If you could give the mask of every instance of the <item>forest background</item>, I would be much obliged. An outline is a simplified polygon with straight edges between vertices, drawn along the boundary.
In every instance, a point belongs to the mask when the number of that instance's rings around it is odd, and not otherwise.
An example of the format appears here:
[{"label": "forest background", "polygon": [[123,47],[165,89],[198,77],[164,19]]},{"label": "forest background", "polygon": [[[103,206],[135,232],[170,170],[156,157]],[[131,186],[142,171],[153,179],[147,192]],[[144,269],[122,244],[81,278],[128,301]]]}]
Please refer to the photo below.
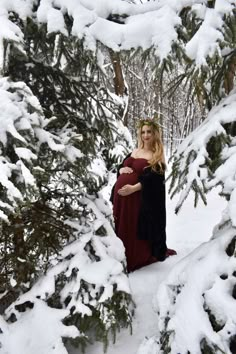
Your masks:
[{"label": "forest background", "polygon": [[[112,333],[114,337],[121,326],[131,327],[134,308],[126,271],[123,245],[115,236],[112,225],[111,206],[102,197],[101,191],[125,154],[132,148],[137,119],[147,117],[159,119],[167,156],[172,156],[171,187],[172,194],[181,192],[176,211],[180,209],[190,190],[194,190],[196,206],[199,196],[206,203],[206,192],[219,185],[228,205],[208,247],[214,253],[217,246],[221,256],[211,269],[206,268],[206,279],[215,279],[202,284],[196,300],[202,299],[201,308],[205,315],[206,329],[197,334],[194,348],[185,343],[179,344],[177,326],[171,322],[189,279],[183,277],[183,269],[179,266],[180,274],[166,280],[163,289],[169,289],[166,295],[170,299],[169,309],[159,301],[160,327],[153,351],[168,353],[202,352],[207,353],[232,352],[236,341],[235,294],[235,263],[236,151],[235,146],[236,94],[234,90],[236,66],[236,25],[234,0],[198,1],[91,1],[1,0],[0,56],[1,168],[0,178],[1,256],[0,340],[4,353],[14,353],[8,342],[12,332],[25,328],[30,318],[31,330],[29,334],[31,354],[38,349],[39,320],[46,318],[51,330],[41,331],[41,353],[67,353],[67,339],[84,351],[89,340],[103,340],[105,348]],[[26,347],[19,340],[18,351],[25,354]],[[210,251],[200,255],[201,260],[208,259]],[[218,294],[217,307],[211,296]],[[223,295],[227,294],[228,303]]]}]

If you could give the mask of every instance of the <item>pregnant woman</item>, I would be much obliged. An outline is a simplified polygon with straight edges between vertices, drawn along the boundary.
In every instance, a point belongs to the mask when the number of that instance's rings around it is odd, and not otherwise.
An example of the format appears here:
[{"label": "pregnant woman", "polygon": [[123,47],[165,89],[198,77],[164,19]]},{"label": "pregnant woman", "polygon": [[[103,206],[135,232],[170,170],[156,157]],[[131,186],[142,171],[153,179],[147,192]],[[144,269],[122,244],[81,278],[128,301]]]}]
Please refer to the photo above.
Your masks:
[{"label": "pregnant woman", "polygon": [[114,188],[112,199],[113,203],[113,212],[115,224],[115,230],[118,237],[122,240],[126,250],[127,268],[129,272],[157,261],[164,261],[166,257],[177,253],[173,250],[168,250],[166,244],[166,231],[165,233],[166,221],[165,192],[165,179],[164,175],[165,169],[164,153],[158,124],[153,119],[146,119],[139,122],[138,135],[138,148],[128,155],[118,169],[118,178]]}]

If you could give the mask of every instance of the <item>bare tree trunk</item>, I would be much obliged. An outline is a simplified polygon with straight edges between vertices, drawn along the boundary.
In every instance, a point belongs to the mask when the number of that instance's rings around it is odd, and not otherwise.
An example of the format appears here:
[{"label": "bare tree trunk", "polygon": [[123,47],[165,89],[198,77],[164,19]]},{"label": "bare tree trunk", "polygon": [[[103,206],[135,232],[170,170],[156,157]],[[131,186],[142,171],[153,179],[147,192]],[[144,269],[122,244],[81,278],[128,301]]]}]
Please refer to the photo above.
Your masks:
[{"label": "bare tree trunk", "polygon": [[120,53],[116,52],[115,52],[112,50],[110,50],[110,55],[114,71],[114,86],[116,95],[121,96],[123,96],[125,92],[125,87],[123,74],[121,64],[120,57]]},{"label": "bare tree trunk", "polygon": [[227,94],[234,88],[234,81],[236,70],[236,56],[232,56],[232,57],[229,63],[227,73],[226,71],[224,82],[224,87]]},{"label": "bare tree trunk", "polygon": [[[114,78],[113,76],[114,83],[114,87],[116,95],[122,97],[126,94],[126,89],[123,72],[120,58],[120,54],[119,52],[115,52],[111,49],[110,48],[109,52],[114,71]],[[126,109],[121,112],[121,116],[123,117],[123,122],[126,127],[128,124],[128,110]]]},{"label": "bare tree trunk", "polygon": [[17,283],[18,284],[25,283],[29,280],[29,276],[27,267],[27,263],[25,260],[25,258],[27,254],[26,246],[24,239],[24,224],[22,219],[20,216],[16,216],[12,221],[13,221],[16,232],[15,231],[13,239],[14,245],[14,250],[16,262],[16,272],[14,276]]}]

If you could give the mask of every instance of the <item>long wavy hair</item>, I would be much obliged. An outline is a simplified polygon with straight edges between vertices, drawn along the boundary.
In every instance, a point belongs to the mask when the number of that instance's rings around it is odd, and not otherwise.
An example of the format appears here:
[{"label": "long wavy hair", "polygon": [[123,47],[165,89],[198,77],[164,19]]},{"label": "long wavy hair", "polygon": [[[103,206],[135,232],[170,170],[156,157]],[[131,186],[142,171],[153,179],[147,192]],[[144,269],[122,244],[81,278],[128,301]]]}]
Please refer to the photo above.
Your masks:
[{"label": "long wavy hair", "polygon": [[151,129],[153,136],[152,144],[151,149],[153,153],[153,155],[152,159],[148,161],[150,166],[151,166],[151,169],[157,172],[162,173],[166,170],[166,166],[164,153],[164,149],[162,141],[161,131],[159,125],[154,121],[150,119],[145,119],[147,120],[140,120],[139,122],[137,134],[138,142],[138,148],[142,148],[144,147],[144,143],[142,139],[142,129],[145,125],[151,128]]}]

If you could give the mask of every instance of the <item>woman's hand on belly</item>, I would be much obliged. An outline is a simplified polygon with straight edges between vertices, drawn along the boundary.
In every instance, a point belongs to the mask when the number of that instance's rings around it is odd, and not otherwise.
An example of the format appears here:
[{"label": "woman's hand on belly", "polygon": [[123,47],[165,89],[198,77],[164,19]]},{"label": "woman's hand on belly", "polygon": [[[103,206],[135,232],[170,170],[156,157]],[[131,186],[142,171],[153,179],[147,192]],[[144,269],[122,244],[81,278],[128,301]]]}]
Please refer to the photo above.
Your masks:
[{"label": "woman's hand on belly", "polygon": [[122,196],[127,196],[137,191],[141,190],[141,183],[136,183],[138,184],[132,185],[128,184],[123,186],[122,188],[118,190],[118,194]]},{"label": "woman's hand on belly", "polygon": [[119,171],[120,174],[128,173],[129,174],[133,172],[133,169],[129,167],[122,167]]}]

